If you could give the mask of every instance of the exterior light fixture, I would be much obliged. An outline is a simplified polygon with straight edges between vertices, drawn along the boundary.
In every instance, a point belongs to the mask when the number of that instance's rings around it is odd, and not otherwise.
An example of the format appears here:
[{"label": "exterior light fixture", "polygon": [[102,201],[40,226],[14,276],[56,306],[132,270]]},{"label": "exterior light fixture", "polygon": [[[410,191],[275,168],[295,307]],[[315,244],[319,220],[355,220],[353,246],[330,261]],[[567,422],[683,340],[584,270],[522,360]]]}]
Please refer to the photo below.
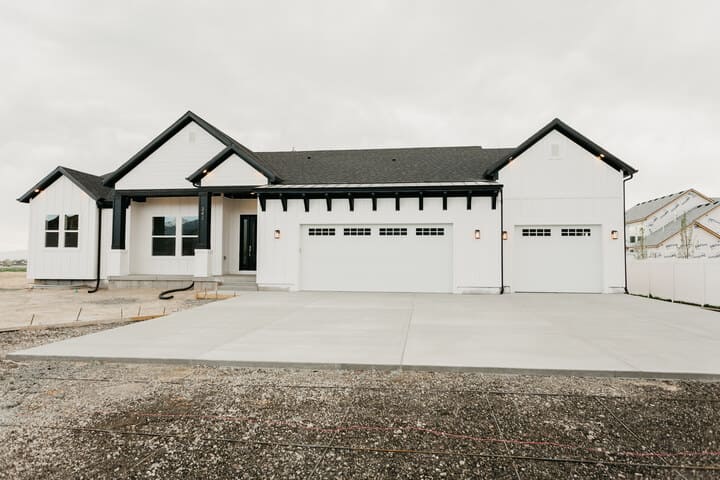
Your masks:
[{"label": "exterior light fixture", "polygon": [[207,168],[206,170],[205,168],[202,173],[205,174],[208,172]]},{"label": "exterior light fixture", "polygon": [[617,240],[618,238],[618,231],[616,230],[612,230],[611,233],[611,239],[613,240]]},{"label": "exterior light fixture", "polygon": [[602,153],[601,152],[599,156],[601,159],[605,157],[606,156]]},{"label": "exterior light fixture", "polygon": [[280,239],[281,233],[279,229],[275,229],[277,230],[274,230],[274,238],[276,239]]},{"label": "exterior light fixture", "polygon": [[502,230],[502,240],[507,240],[508,238],[508,232],[504,230],[503,232]]},{"label": "exterior light fixture", "polygon": [[481,237],[480,230],[478,229],[477,228],[474,232],[474,239],[479,240]]},{"label": "exterior light fixture", "polygon": [[39,193],[41,190],[38,188],[37,187],[34,191],[35,193]]}]

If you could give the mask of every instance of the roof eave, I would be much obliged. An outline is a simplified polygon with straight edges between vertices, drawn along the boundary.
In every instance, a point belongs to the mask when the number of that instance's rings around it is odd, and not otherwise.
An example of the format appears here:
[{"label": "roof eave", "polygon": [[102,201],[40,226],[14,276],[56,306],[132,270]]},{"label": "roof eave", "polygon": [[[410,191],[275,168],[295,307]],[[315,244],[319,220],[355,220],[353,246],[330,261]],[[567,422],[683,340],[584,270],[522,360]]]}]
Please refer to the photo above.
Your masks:
[{"label": "roof eave", "polygon": [[631,176],[638,172],[638,170],[624,162],[614,155],[557,118],[550,122],[522,143],[515,149],[507,155],[499,160],[485,171],[486,178],[491,178],[496,179],[499,171],[511,162],[515,158],[523,153],[553,130],[555,130],[562,134],[592,154],[598,157],[614,169],[623,172],[625,176]]}]

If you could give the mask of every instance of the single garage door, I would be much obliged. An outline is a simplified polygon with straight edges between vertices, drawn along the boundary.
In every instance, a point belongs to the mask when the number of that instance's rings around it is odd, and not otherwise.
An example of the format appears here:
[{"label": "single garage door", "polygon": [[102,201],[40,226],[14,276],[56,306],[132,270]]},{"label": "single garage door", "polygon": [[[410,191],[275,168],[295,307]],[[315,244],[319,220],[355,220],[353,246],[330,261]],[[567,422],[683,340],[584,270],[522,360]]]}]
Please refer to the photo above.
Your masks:
[{"label": "single garage door", "polygon": [[301,269],[300,289],[305,290],[403,292],[452,292],[452,230],[450,225],[442,224],[431,225],[415,224],[353,224],[349,225],[302,225],[301,230]]},{"label": "single garage door", "polygon": [[603,256],[600,239],[600,225],[533,225],[533,226],[516,226],[513,249],[513,290],[517,292],[549,292],[598,293],[602,292],[602,268]]}]

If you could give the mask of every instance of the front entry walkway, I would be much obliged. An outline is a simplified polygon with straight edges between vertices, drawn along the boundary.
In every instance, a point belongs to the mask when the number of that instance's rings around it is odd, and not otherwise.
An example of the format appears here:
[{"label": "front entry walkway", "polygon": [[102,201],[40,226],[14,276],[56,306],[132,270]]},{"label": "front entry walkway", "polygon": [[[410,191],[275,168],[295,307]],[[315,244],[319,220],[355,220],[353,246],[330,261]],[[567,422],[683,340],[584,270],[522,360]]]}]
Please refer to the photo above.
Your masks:
[{"label": "front entry walkway", "polygon": [[250,366],[380,368],[474,369],[493,372],[548,373],[666,377],[720,376],[720,314],[694,307],[623,295],[515,294],[499,296],[471,296],[436,294],[407,294],[254,292],[157,319],[21,351],[7,356],[13,360],[48,359],[202,363]]}]

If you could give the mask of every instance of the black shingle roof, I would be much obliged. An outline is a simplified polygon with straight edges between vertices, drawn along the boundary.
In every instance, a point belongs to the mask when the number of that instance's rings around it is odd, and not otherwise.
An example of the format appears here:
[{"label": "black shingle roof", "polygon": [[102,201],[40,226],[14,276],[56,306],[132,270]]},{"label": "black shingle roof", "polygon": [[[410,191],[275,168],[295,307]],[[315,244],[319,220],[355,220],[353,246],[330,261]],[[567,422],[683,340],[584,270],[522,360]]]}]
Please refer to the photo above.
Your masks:
[{"label": "black shingle roof", "polygon": [[59,166],[19,198],[17,200],[26,204],[41,191],[45,189],[62,176],[65,176],[74,183],[92,198],[97,201],[111,201],[113,194],[113,189],[105,186],[104,182],[106,175],[102,176],[98,176],[65,167]]},{"label": "black shingle roof", "polygon": [[393,148],[384,149],[324,150],[281,152],[255,152],[256,156],[278,174],[283,184],[380,183],[409,183],[432,182],[481,181],[486,179],[484,174],[488,167],[513,150],[508,148],[485,149],[478,146],[459,147]]}]

